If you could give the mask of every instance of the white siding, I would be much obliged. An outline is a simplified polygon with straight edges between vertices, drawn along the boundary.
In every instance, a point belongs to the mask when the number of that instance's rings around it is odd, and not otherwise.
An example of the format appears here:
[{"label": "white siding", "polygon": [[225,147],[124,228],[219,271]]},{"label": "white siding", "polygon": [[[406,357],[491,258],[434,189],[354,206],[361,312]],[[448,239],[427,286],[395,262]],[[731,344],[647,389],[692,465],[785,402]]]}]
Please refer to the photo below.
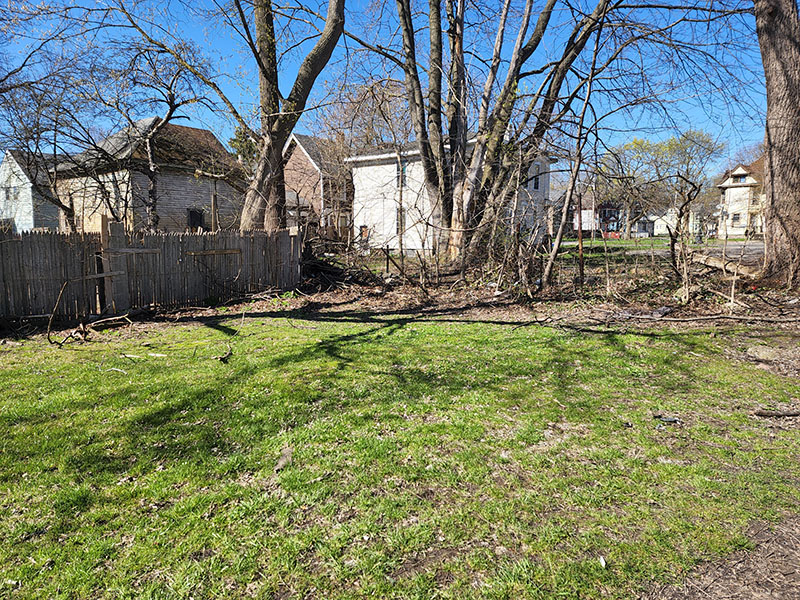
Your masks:
[{"label": "white siding", "polygon": [[[761,187],[760,183],[742,168],[738,168],[719,186],[722,191],[720,216],[718,231],[718,237],[735,236],[744,236],[748,229],[759,233],[763,231],[762,211],[765,201],[765,195],[760,193]],[[745,181],[734,183],[732,177],[746,175]]]},{"label": "white siding", "polygon": [[[361,239],[361,227],[367,227],[370,247],[387,247],[398,251],[401,241],[397,228],[398,209],[402,203],[405,215],[405,227],[402,238],[402,245],[405,250],[432,250],[439,232],[440,207],[432,206],[425,188],[423,168],[420,159],[413,157],[405,160],[405,181],[401,192],[397,184],[397,162],[395,158],[383,158],[372,160],[356,160],[352,167],[354,189],[353,210],[353,223],[355,239]],[[524,229],[541,229],[543,235],[546,231],[550,184],[549,160],[544,159],[531,167],[528,176],[520,178],[521,186],[516,197],[516,202],[510,209],[505,218],[521,223]],[[535,176],[537,166],[539,170],[538,184]]]},{"label": "white siding", "polygon": [[[360,238],[361,227],[367,227],[369,234],[369,246],[374,247],[389,247],[394,250],[399,249],[401,244],[405,250],[429,250],[432,246],[434,229],[429,225],[434,216],[424,184],[422,166],[419,161],[407,162],[405,169],[405,182],[401,191],[397,184],[397,161],[384,161],[356,164],[353,168],[353,181],[355,190],[353,204],[353,223],[356,237]],[[405,228],[402,232],[402,241],[398,231],[398,214],[401,204],[405,215]]]},{"label": "white siding", "polygon": [[58,224],[58,210],[56,206],[40,197],[34,190],[32,185],[24,172],[8,151],[0,165],[0,220],[13,220],[14,231],[21,232],[43,227],[56,228]]},{"label": "white siding", "polygon": [[517,205],[511,208],[511,222],[520,223],[522,228],[531,231],[535,230],[537,236],[544,236],[547,232],[548,214],[551,203],[549,196],[550,190],[550,173],[551,163],[545,156],[530,166],[527,178],[521,179],[517,197]]}]

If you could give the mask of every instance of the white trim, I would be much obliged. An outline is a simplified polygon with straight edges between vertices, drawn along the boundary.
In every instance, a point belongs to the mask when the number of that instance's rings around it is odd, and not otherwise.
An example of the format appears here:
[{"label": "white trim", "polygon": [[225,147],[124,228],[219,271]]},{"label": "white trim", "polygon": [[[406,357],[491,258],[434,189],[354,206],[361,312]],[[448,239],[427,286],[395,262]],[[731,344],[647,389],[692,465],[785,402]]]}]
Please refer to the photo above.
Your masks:
[{"label": "white trim", "polygon": [[321,169],[311,157],[307,151],[300,142],[297,138],[293,132],[283,149],[282,156],[286,151],[293,140],[299,148],[300,147],[301,149],[312,165],[318,172],[322,177],[322,173]]},{"label": "white trim", "polygon": [[[370,154],[354,156],[345,158],[344,163],[352,163],[376,161],[391,159],[396,159],[399,153],[400,158],[406,158],[420,155],[419,148],[413,150],[385,152],[380,154]],[[475,145],[477,138],[472,138],[467,141],[467,147]],[[449,149],[449,145],[445,143],[445,149]]]}]

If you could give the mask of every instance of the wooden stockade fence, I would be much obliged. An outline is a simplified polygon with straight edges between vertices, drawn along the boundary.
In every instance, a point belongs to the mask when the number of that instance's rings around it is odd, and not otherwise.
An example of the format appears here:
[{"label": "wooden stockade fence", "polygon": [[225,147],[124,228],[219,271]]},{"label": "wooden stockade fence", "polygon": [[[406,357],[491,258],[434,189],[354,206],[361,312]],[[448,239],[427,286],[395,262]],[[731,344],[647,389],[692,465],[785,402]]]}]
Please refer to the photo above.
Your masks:
[{"label": "wooden stockade fence", "polygon": [[61,319],[79,319],[93,314],[122,313],[131,309],[152,307],[173,308],[223,301],[268,290],[289,290],[298,286],[300,273],[300,237],[285,230],[274,233],[255,232],[179,233],[133,234],[125,232],[121,225],[111,223],[102,234],[68,234],[45,232],[14,234],[0,232],[0,316],[11,318],[54,315]]}]

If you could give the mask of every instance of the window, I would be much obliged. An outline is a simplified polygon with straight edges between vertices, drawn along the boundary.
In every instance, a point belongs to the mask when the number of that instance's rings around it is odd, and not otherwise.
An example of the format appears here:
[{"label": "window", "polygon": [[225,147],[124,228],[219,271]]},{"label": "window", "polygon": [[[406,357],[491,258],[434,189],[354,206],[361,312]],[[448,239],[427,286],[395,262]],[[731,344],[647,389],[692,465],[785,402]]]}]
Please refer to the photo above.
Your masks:
[{"label": "window", "polygon": [[534,170],[533,185],[533,190],[538,190],[540,185],[540,166],[538,163],[533,166]]},{"label": "window", "polygon": [[741,221],[741,214],[739,213],[734,213],[732,216],[732,224],[737,225],[739,225]]},{"label": "window", "polygon": [[196,231],[199,229],[205,230],[204,219],[204,211],[201,209],[188,209],[188,228],[192,231]]},{"label": "window", "polygon": [[368,226],[364,225],[362,225],[359,229],[360,239],[365,242],[368,241],[369,237],[369,230]]},{"label": "window", "polygon": [[746,175],[734,175],[732,178],[733,183],[745,183],[746,181]]},{"label": "window", "polygon": [[405,211],[403,207],[398,207],[396,214],[396,225],[397,223],[396,231],[397,235],[402,235],[405,230]]}]

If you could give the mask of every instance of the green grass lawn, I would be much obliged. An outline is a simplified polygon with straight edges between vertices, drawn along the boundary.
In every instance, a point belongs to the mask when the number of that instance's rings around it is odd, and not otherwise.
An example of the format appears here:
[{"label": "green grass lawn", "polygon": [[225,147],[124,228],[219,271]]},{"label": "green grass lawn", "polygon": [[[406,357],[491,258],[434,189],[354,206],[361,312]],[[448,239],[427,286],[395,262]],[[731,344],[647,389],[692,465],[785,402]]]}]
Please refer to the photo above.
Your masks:
[{"label": "green grass lawn", "polygon": [[[288,318],[230,316],[202,324],[179,324],[129,337],[111,331],[57,350],[38,338],[0,352],[0,597],[21,598],[355,598],[631,598],[655,581],[674,580],[693,564],[746,545],[745,529],[754,521],[777,519],[800,508],[800,448],[796,430],[776,429],[748,414],[755,408],[800,396],[800,383],[727,359],[722,351],[736,339],[702,333],[594,334],[479,322],[424,322],[394,318],[331,318],[311,313]],[[293,463],[275,474],[274,467],[285,447],[293,448]],[[678,416],[684,425],[657,425],[653,412]],[[214,358],[228,351],[233,353],[226,364]]]}]

